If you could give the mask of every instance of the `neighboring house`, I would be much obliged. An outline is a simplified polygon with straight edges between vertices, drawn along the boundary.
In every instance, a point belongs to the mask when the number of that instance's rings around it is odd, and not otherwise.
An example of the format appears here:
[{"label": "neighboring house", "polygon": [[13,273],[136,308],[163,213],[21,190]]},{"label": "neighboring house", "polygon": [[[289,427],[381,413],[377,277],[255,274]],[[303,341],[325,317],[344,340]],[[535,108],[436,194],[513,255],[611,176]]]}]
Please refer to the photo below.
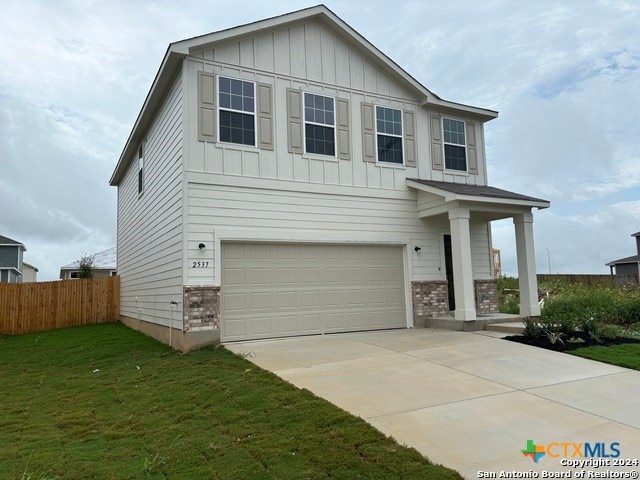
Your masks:
[{"label": "neighboring house", "polygon": [[27,248],[22,243],[0,235],[0,282],[12,283],[21,282],[23,281],[23,255]]},{"label": "neighboring house", "polygon": [[35,267],[25,262],[23,262],[23,276],[22,281],[25,282],[37,282],[37,274],[39,270]]},{"label": "neighboring house", "polygon": [[637,255],[624,258],[607,263],[606,265],[610,267],[611,274],[617,276],[616,283],[619,285],[623,285],[630,282],[638,284],[640,279],[640,231],[631,235],[636,241]]},{"label": "neighboring house", "polygon": [[495,219],[514,218],[522,315],[539,315],[533,239],[532,208],[548,208],[550,202],[487,186],[484,123],[498,117],[494,111],[444,100],[426,88],[323,5],[170,44],[109,183],[118,188],[118,272],[121,278],[121,317],[124,322],[166,342],[173,324],[173,340],[182,349],[211,342],[426,325],[426,318],[453,314],[459,329],[477,328],[477,315],[497,311],[490,224]]},{"label": "neighboring house", "polygon": [[[94,278],[98,278],[112,276],[116,275],[117,267],[117,258],[116,247],[111,247],[111,248],[93,255],[93,274]],[[80,259],[60,268],[60,279],[66,280],[79,278]]]}]

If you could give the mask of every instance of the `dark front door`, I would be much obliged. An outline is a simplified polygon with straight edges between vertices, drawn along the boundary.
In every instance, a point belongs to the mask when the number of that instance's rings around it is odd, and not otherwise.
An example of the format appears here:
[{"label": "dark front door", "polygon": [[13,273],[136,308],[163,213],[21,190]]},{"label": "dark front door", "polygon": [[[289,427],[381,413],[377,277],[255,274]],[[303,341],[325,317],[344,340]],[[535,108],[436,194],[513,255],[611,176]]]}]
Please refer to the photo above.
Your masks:
[{"label": "dark front door", "polygon": [[444,243],[445,263],[446,275],[448,286],[448,290],[449,310],[454,312],[455,308],[454,280],[453,267],[452,251],[451,242],[451,235],[444,235]]}]

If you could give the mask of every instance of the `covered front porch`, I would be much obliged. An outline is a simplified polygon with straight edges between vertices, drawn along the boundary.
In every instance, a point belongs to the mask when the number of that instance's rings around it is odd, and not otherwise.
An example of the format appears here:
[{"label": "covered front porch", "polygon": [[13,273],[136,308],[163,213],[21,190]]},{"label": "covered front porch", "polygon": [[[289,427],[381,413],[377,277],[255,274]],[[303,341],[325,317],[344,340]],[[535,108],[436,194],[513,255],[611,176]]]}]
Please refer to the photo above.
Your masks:
[{"label": "covered front porch", "polygon": [[[480,219],[487,222],[508,218],[513,218],[516,242],[518,276],[520,284],[520,317],[540,316],[538,300],[533,229],[533,208],[543,209],[551,206],[548,201],[519,194],[487,186],[481,186],[415,179],[407,179],[407,186],[418,191],[417,210],[419,218],[447,219],[449,225],[450,237],[450,267],[446,270],[450,289],[453,285],[453,296],[455,307],[452,318],[441,315],[429,319],[430,326],[449,323],[449,328],[458,330],[477,329],[471,326],[490,322],[495,323],[496,318],[489,318],[486,313],[477,311],[476,292],[476,283],[484,279],[474,278],[472,252],[473,247],[470,226],[470,219]],[[500,316],[492,313],[492,317]]]}]

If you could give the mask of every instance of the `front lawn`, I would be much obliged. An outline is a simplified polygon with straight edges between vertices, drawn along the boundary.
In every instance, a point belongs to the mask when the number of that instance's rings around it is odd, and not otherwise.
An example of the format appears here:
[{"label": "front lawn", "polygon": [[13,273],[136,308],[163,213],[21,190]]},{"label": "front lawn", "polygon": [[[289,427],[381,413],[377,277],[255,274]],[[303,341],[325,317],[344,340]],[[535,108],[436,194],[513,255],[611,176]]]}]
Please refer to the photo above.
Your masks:
[{"label": "front lawn", "polygon": [[185,479],[262,479],[372,478],[459,479],[457,472],[431,464],[415,450],[402,447],[364,422],[306,391],[298,389],[223,348],[208,348],[184,355],[122,325],[107,324],[17,336],[0,336],[0,478],[33,479],[122,479],[126,478]]},{"label": "front lawn", "polygon": [[569,353],[582,357],[627,368],[640,370],[640,343],[627,343],[618,345],[604,346],[597,346],[581,348],[575,350]]}]

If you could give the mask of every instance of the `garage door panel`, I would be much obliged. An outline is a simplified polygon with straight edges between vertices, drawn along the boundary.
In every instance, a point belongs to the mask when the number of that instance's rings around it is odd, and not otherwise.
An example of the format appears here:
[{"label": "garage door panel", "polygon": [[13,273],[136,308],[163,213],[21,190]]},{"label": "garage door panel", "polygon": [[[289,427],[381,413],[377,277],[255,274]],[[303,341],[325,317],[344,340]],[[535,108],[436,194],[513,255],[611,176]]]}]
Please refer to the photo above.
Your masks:
[{"label": "garage door panel", "polygon": [[296,268],[276,268],[276,283],[285,284],[296,284]]},{"label": "garage door panel", "polygon": [[319,273],[320,269],[317,267],[304,267],[300,269],[300,279],[301,283],[318,283],[320,277]]},{"label": "garage door panel", "polygon": [[322,333],[324,324],[323,315],[316,313],[314,314],[307,314],[301,315],[301,327],[305,333]]},{"label": "garage door panel", "polygon": [[297,296],[295,291],[291,291],[287,292],[279,292],[276,294],[277,302],[277,308],[293,308],[297,307]]},{"label": "garage door panel", "polygon": [[298,328],[297,315],[282,315],[277,317],[278,332],[285,334],[290,333],[297,334],[299,329]]},{"label": "garage door panel", "polygon": [[344,314],[341,310],[340,312],[327,312],[325,316],[326,320],[326,330],[329,332],[343,331],[345,322],[344,318]]},{"label": "garage door panel", "polygon": [[271,270],[267,268],[253,268],[249,270],[250,283],[253,285],[266,285],[270,284],[271,280]]},{"label": "garage door panel", "polygon": [[404,327],[406,322],[402,247],[352,245],[240,244],[224,242],[222,246],[222,341],[385,328]]},{"label": "garage door panel", "polygon": [[387,278],[388,282],[402,282],[403,280],[403,269],[399,267],[395,268],[391,267],[387,269],[388,276]]},{"label": "garage door panel", "polygon": [[317,289],[312,291],[307,291],[301,292],[301,304],[303,308],[312,307],[320,307],[320,300],[321,294]]},{"label": "garage door panel", "polygon": [[359,311],[357,312],[347,312],[346,317],[346,322],[347,326],[353,329],[366,328],[366,318],[365,312]]},{"label": "garage door panel", "polygon": [[262,336],[271,334],[272,330],[272,320],[270,316],[266,317],[252,318],[250,324],[251,326],[250,331],[252,335],[258,336]]},{"label": "garage door panel", "polygon": [[362,283],[363,279],[363,267],[357,266],[359,267],[346,267],[344,274],[345,274],[344,281],[352,283]]},{"label": "garage door panel", "polygon": [[325,281],[329,283],[342,283],[342,267],[325,267],[324,269],[325,277]]},{"label": "garage door panel", "polygon": [[352,306],[356,305],[359,306],[364,306],[367,302],[367,292],[364,290],[350,289],[345,292],[345,296],[347,301],[347,305]]},{"label": "garage door panel", "polygon": [[261,293],[250,293],[250,305],[252,310],[269,309],[271,308],[271,294],[267,292]]},{"label": "garage door panel", "polygon": [[225,311],[245,311],[245,294],[240,293],[240,294],[235,293],[233,294],[225,294],[223,297],[223,304]]}]

